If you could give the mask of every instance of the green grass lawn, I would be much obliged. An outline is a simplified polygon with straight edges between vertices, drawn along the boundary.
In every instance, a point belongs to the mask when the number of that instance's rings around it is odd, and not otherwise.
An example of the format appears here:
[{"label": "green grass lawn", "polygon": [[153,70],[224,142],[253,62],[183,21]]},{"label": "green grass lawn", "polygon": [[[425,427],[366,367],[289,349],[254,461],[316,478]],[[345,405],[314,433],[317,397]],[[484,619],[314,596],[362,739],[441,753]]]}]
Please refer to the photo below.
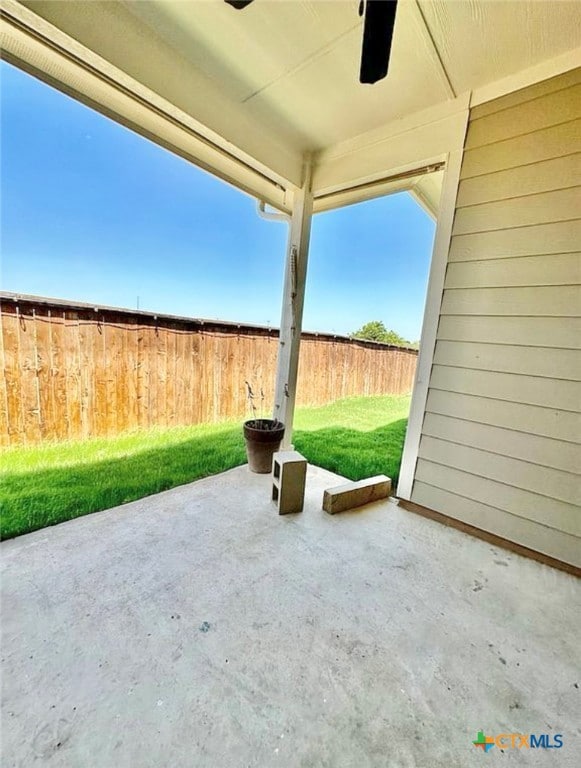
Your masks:
[{"label": "green grass lawn", "polygon": [[[0,473],[1,539],[9,538],[86,514],[105,509],[208,476],[245,463],[245,452],[240,422],[151,430],[107,438],[39,446],[7,449],[2,452]],[[354,480],[380,473],[388,474],[395,482],[398,475],[410,401],[407,395],[344,399],[328,406],[299,409],[296,414],[294,440],[295,446],[310,462]]]}]

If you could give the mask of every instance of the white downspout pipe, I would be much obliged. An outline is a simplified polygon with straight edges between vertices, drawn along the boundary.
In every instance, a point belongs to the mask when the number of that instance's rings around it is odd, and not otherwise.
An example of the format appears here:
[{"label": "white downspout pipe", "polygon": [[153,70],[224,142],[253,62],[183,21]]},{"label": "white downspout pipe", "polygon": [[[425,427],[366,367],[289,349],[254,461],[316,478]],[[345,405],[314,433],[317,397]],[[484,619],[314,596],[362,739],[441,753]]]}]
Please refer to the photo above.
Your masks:
[{"label": "white downspout pipe", "polygon": [[257,200],[257,212],[260,217],[266,220],[281,221],[285,222],[290,223],[292,218],[291,215],[282,212],[266,211],[266,203],[262,200]]}]

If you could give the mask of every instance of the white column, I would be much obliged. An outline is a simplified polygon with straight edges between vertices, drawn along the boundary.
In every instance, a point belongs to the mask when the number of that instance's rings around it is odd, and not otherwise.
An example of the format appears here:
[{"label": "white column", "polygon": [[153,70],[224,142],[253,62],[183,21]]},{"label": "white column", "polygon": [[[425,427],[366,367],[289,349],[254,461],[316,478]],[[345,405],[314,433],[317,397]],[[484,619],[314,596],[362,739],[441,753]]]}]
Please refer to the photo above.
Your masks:
[{"label": "white column", "polygon": [[[429,276],[426,300],[415,378],[397,489],[397,496],[406,500],[411,500],[423,424],[425,416],[429,385],[435,351],[437,333],[454,218],[463,152],[461,148],[449,153],[444,175]],[[461,140],[463,144],[468,117],[466,110]]]},{"label": "white column", "polygon": [[273,417],[286,425],[282,448],[287,449],[291,446],[296,393],[300,342],[303,312],[313,201],[311,187],[311,165],[309,160],[305,167],[304,182],[302,187],[294,192],[285,271],[275,393]]}]

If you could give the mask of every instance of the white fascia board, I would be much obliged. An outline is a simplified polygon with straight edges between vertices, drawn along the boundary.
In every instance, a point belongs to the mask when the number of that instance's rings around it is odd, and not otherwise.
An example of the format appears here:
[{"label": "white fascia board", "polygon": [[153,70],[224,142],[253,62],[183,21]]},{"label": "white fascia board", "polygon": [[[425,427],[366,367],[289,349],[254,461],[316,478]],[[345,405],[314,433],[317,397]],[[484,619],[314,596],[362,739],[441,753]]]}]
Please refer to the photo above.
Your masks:
[{"label": "white fascia board", "polygon": [[396,180],[388,180],[367,186],[363,189],[359,188],[353,188],[340,191],[324,197],[315,198],[313,208],[313,213],[318,213],[332,210],[384,196],[394,194],[399,192],[408,191],[413,188],[417,178],[413,177],[405,177],[407,178]]},{"label": "white fascia board", "polygon": [[315,199],[359,185],[368,184],[391,175],[406,173],[444,160],[454,139],[466,118],[470,95],[466,93],[456,99],[441,103],[429,109],[389,123],[376,129],[322,151],[316,156],[313,180],[313,191]]},{"label": "white fascia board", "polygon": [[[4,59],[87,105],[229,183],[283,211],[290,212],[291,196],[288,192],[296,187],[295,179],[287,179],[243,152],[238,148],[104,60],[14,0],[2,0],[2,18],[0,22],[0,52]],[[302,166],[302,157],[297,153],[297,168]]]}]

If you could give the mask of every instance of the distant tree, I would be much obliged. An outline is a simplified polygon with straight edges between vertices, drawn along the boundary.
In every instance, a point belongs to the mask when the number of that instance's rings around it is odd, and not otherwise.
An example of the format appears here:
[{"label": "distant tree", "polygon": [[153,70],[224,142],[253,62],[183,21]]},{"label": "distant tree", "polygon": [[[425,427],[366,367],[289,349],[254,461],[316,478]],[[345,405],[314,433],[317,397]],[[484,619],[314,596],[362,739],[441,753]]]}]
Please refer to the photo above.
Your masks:
[{"label": "distant tree", "polygon": [[374,341],[399,346],[410,346],[410,343],[393,330],[387,329],[382,321],[371,321],[365,324],[358,330],[352,334],[352,338],[355,338]]}]

